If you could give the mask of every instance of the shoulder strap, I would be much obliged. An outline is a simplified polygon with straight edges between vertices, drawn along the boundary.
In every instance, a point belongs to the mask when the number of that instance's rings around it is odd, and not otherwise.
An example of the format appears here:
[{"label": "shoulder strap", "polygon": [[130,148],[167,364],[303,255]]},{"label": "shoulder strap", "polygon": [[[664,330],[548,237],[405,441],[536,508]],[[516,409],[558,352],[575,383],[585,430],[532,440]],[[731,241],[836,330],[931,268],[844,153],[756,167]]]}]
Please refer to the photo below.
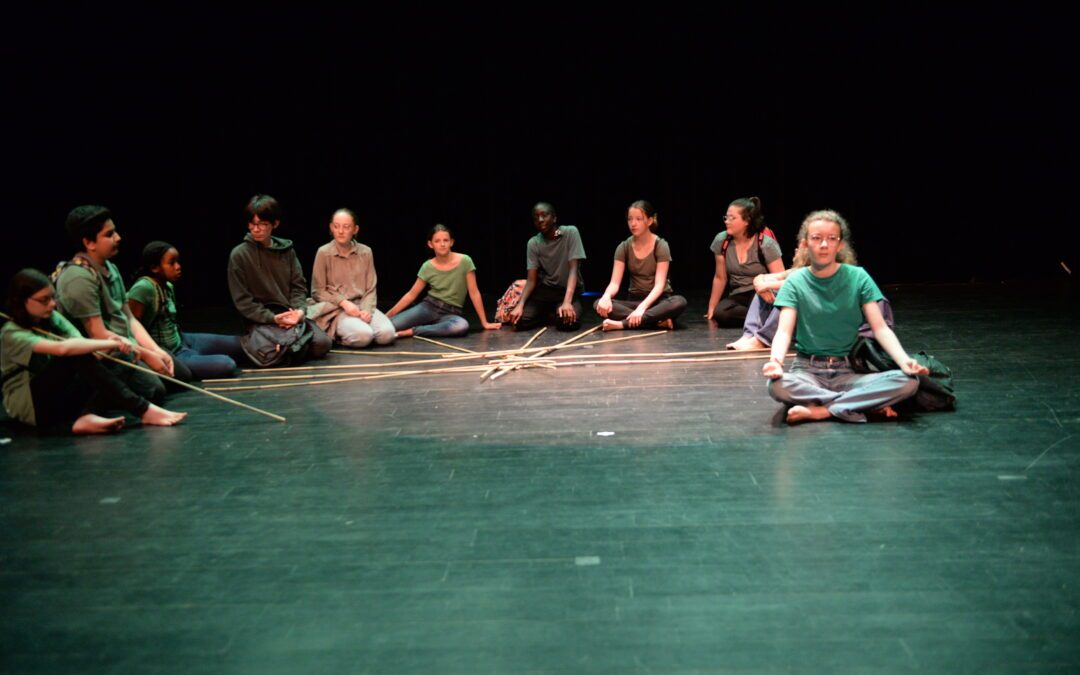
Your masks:
[{"label": "shoulder strap", "polygon": [[96,268],[87,260],[78,255],[70,260],[64,261],[60,261],[55,269],[50,275],[50,279],[55,286],[59,277],[64,269],[72,265],[84,268],[92,272],[100,284],[104,281]]}]

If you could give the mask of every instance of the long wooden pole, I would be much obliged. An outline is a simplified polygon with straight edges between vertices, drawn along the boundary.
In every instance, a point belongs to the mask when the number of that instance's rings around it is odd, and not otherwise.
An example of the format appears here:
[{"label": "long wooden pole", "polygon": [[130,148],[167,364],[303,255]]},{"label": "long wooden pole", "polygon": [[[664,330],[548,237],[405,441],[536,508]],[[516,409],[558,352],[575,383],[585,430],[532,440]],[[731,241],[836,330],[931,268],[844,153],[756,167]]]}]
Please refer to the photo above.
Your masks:
[{"label": "long wooden pole", "polygon": [[[521,354],[527,351],[531,344],[547,330],[547,326],[544,326],[536,333],[520,348],[510,354]],[[482,380],[486,379],[489,375],[497,370],[499,366],[496,365],[483,372],[480,378]]]},{"label": "long wooden pole", "polygon": [[[602,328],[602,325],[597,325],[569,339],[538,352],[527,358],[532,359],[539,358],[542,356],[553,351],[575,342]],[[520,366],[515,364],[501,369],[490,377],[492,381],[512,370],[517,370]]]},{"label": "long wooden pole", "polygon": [[328,379],[310,379],[304,382],[295,382],[261,385],[252,385],[216,388],[215,391],[238,391],[287,388],[351,382],[367,380],[391,378],[422,374],[437,374],[461,372],[478,372],[486,367],[482,365],[471,365],[432,369],[399,371],[391,373],[373,374],[345,377],[336,377]]},{"label": "long wooden pole", "polygon": [[[98,351],[94,353],[106,359],[132,369],[139,370],[161,378],[174,384],[235,406],[240,407],[281,422],[287,422],[286,418],[226,397],[205,389],[200,388],[170,376],[159,373],[138,364],[114,357],[107,353]],[[57,340],[61,341],[67,339],[40,328],[36,327],[32,329],[41,334]],[[0,311],[0,318],[12,321],[11,317]]]},{"label": "long wooden pole", "polygon": [[369,349],[331,349],[329,353],[356,356],[425,356],[438,357],[446,355],[442,352],[432,352],[391,350]]},{"label": "long wooden pole", "polygon": [[477,353],[475,351],[453,345],[421,336],[413,335],[412,338],[447,348],[453,350],[471,354]]}]

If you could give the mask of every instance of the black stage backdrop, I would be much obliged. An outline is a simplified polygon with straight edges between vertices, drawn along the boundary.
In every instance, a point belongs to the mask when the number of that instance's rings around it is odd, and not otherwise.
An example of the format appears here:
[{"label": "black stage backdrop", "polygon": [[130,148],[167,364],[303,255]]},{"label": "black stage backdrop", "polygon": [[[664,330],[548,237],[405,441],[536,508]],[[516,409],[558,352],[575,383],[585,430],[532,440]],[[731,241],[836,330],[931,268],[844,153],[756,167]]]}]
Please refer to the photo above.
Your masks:
[{"label": "black stage backdrop", "polygon": [[22,266],[49,268],[71,252],[61,227],[67,210],[83,202],[111,206],[124,242],[117,263],[130,274],[146,241],[162,238],[179,246],[186,273],[179,292],[187,305],[227,305],[224,262],[246,230],[241,208],[254,192],[276,195],[288,213],[279,235],[294,240],[307,270],[334,208],[345,205],[359,212],[360,238],[374,248],[384,307],[406,290],[425,255],[424,232],[437,221],[453,228],[458,250],[474,256],[482,290],[493,295],[524,273],[524,242],[532,233],[529,209],[538,199],[555,203],[562,222],[580,226],[589,258],[584,274],[590,290],[603,288],[616,242],[626,236],[624,209],[637,198],[652,200],[661,214],[661,233],[672,243],[676,289],[706,289],[713,269],[709,244],[731,199],[758,194],[788,256],[799,221],[812,208],[834,208],[849,216],[862,262],[881,283],[1053,278],[1063,261],[1080,269],[1076,251],[1076,43],[1073,18],[1038,5],[940,7],[926,2],[880,7],[712,8],[707,11],[583,7],[508,14],[506,9],[401,7],[392,14],[354,8],[263,4],[243,9],[189,5],[104,9],[89,4],[44,6],[7,17],[3,53],[7,224],[3,279]]}]

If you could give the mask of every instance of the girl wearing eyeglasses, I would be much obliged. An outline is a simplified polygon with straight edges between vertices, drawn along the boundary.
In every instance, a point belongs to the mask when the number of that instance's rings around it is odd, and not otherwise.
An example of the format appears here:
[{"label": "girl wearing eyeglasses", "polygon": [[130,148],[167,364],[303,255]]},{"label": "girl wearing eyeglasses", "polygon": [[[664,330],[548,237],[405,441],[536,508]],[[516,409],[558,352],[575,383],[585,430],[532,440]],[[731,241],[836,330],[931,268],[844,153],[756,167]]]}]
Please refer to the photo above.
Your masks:
[{"label": "girl wearing eyeglasses", "polygon": [[[840,262],[838,256],[850,239],[850,229],[841,215],[834,211],[814,211],[804,220],[799,235],[799,245],[805,249],[809,264],[791,272],[778,292],[774,304],[781,309],[777,332],[772,344],[770,358],[761,371],[770,380],[769,392],[774,399],[789,406],[786,417],[789,424],[835,418],[851,422],[866,422],[866,411],[878,411],[889,417],[897,415],[891,406],[915,394],[920,383],[912,376],[928,374],[928,370],[908,355],[886,322],[877,303],[885,298],[863,268]],[[852,371],[848,356],[858,336],[859,325],[865,320],[869,324],[877,341],[901,369],[861,375]],[[797,353],[791,371],[785,373],[784,358],[794,335]]]},{"label": "girl wearing eyeglasses", "polygon": [[111,411],[125,411],[148,425],[172,426],[184,419],[186,414],[160,408],[134,392],[93,356],[94,352],[117,352],[126,354],[137,348],[127,339],[112,334],[108,339],[85,339],[74,326],[57,311],[55,291],[47,276],[35,269],[23,269],[15,275],[9,285],[7,303],[11,319],[0,330],[0,373],[3,379],[4,406],[11,417],[45,432],[67,432],[75,434],[98,434],[116,431],[124,425],[124,417],[104,417]]},{"label": "girl wearing eyeglasses", "polygon": [[706,318],[721,327],[742,327],[747,316],[747,310],[755,296],[754,278],[760,275],[781,273],[784,269],[780,246],[766,227],[760,199],[756,197],[735,199],[729,206],[724,217],[726,229],[715,237],[710,247],[715,257],[715,270]]}]

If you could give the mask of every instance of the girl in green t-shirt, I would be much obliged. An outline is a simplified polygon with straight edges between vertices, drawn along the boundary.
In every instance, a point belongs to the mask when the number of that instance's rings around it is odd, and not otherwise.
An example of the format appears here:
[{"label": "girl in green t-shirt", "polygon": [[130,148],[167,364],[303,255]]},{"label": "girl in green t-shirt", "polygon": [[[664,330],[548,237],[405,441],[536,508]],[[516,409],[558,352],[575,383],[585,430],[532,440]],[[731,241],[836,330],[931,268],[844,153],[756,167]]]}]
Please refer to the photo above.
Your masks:
[{"label": "girl in green t-shirt", "polygon": [[24,269],[15,275],[9,285],[7,300],[10,319],[0,331],[0,373],[3,379],[4,406],[13,418],[44,431],[69,431],[76,434],[108,433],[120,429],[124,423],[124,417],[105,417],[108,411],[122,410],[140,418],[145,425],[174,426],[186,417],[186,413],[171,412],[155,405],[135,393],[115,374],[94,357],[92,353],[115,351],[126,353],[139,349],[126,339],[114,335],[108,339],[85,339],[70,322],[57,312],[55,290],[47,277],[38,270]]},{"label": "girl in green t-shirt", "polygon": [[236,360],[241,359],[242,351],[239,336],[182,332],[177,319],[177,307],[173,283],[182,276],[178,249],[164,241],[153,241],[145,246],[142,253],[142,265],[136,276],[136,280],[128,291],[128,303],[134,316],[140,321],[157,344],[174,355],[175,378],[185,381],[232,377],[237,371]]},{"label": "girl in green t-shirt", "polygon": [[[385,315],[392,320],[397,337],[420,336],[456,337],[467,335],[469,326],[462,314],[466,293],[469,297],[485,330],[498,330],[502,324],[487,321],[481,295],[476,282],[475,265],[468,255],[452,252],[453,239],[448,227],[437,223],[429,233],[427,244],[435,256],[423,264],[412,287]],[[419,304],[409,307],[426,288],[429,292]]]}]

